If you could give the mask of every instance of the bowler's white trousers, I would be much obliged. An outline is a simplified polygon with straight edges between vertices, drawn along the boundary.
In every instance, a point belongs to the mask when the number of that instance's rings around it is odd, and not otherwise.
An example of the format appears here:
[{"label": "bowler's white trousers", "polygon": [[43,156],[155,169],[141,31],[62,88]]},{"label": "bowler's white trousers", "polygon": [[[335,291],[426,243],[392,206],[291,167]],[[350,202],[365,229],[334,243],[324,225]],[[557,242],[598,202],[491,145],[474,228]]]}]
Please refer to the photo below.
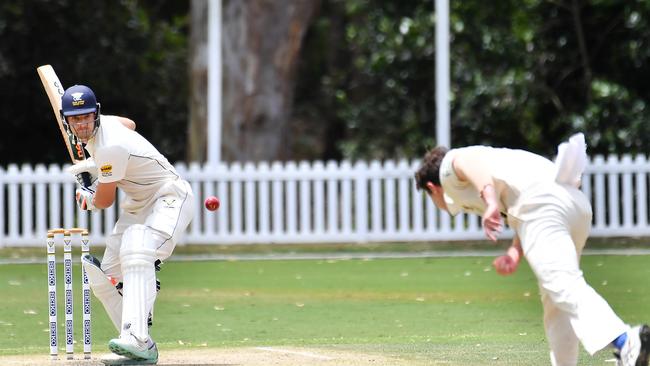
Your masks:
[{"label": "bowler's white trousers", "polygon": [[538,280],[544,311],[544,323],[546,335],[550,346],[552,365],[577,365],[579,340],[590,355],[608,345],[628,328],[614,312],[606,301],[587,284],[579,267],[580,256],[590,231],[592,213],[590,203],[579,189],[554,183],[545,183],[521,196],[516,219],[510,219],[510,224],[519,236],[524,254]]},{"label": "bowler's white trousers", "polygon": [[156,258],[162,261],[171,255],[180,236],[184,233],[193,216],[195,203],[191,187],[186,181],[179,180],[166,183],[157,193],[157,197],[150,206],[136,213],[122,211],[111,234],[106,240],[106,247],[102,262],[102,269],[105,273],[118,281],[122,281],[122,275],[120,261],[120,249],[122,242],[122,235],[127,228],[134,224],[142,224],[156,232],[160,242],[152,244],[152,248],[156,248]]}]

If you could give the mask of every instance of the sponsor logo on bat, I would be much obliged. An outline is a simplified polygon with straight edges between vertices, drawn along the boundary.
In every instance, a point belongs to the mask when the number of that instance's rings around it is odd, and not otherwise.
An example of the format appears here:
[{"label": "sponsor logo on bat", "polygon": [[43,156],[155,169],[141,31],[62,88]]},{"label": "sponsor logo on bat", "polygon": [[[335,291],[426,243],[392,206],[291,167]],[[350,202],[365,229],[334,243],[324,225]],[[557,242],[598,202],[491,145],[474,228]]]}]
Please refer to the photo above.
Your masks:
[{"label": "sponsor logo on bat", "polygon": [[79,160],[81,160],[85,159],[85,153],[83,150],[83,149],[82,145],[77,143],[78,144],[74,144],[75,146],[75,151],[77,156]]},{"label": "sponsor logo on bat", "polygon": [[63,96],[64,92],[64,90],[63,86],[59,83],[58,79],[56,82],[55,80],[53,84],[56,89],[57,93],[61,96]]}]

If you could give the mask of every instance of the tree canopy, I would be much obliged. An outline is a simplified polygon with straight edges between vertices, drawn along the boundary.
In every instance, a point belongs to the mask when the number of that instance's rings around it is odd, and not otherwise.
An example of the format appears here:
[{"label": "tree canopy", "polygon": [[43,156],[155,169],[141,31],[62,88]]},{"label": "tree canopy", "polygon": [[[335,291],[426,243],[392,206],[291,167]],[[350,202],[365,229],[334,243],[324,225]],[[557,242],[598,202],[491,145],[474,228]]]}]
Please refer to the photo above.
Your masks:
[{"label": "tree canopy", "polygon": [[3,142],[0,149],[4,162],[65,162],[67,157],[51,108],[36,72],[36,67],[43,64],[52,64],[65,88],[75,84],[86,84],[94,90],[102,107],[102,113],[123,115],[136,121],[138,130],[152,140],[160,149],[174,158],[183,155],[187,108],[187,3],[174,1],[156,2],[141,2],[133,0],[111,1],[98,1],[82,3],[65,0],[30,0],[26,1],[3,1],[0,5],[0,79],[2,85],[0,97]]},{"label": "tree canopy", "polygon": [[[503,0],[495,2],[468,0],[450,1],[452,121],[452,145],[484,144],[524,148],[551,156],[559,142],[575,132],[585,131],[591,154],[650,153],[650,111],[647,106],[650,95],[650,0]],[[104,0],[80,4],[67,0],[7,0],[0,3],[0,109],[3,162],[65,162],[66,156],[48,102],[34,68],[42,64],[52,64],[66,87],[79,82],[95,89],[104,113],[124,115],[135,120],[139,130],[173,161],[184,160],[187,140],[189,67],[189,2],[170,1]],[[435,10],[433,1],[321,0],[319,10],[308,27],[299,56],[290,121],[290,159],[353,159],[419,157],[426,148],[435,146]]]},{"label": "tree canopy", "polygon": [[[470,1],[450,1],[452,113],[452,145],[485,144],[529,149],[552,156],[559,141],[578,131],[586,132],[591,154],[650,153],[650,110],[646,107],[650,90],[647,82],[650,33],[649,27],[650,1],[510,0],[492,2]],[[331,1],[324,10],[324,15],[314,27],[311,41],[320,49],[322,41],[328,45],[326,52],[337,54],[336,61],[326,65],[316,88],[322,96],[311,115],[324,115],[338,121],[338,151],[343,156],[355,158],[418,157],[426,146],[435,145],[434,10],[432,1],[389,2],[377,7],[376,2],[364,0]],[[333,39],[332,33],[341,35]]]}]

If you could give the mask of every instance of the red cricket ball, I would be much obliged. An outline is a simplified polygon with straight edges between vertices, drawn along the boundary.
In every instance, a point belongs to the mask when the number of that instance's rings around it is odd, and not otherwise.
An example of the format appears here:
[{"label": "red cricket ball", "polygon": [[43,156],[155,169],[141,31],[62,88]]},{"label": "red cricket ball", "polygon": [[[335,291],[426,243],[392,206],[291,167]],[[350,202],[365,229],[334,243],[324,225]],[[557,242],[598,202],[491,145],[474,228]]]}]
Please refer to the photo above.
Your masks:
[{"label": "red cricket ball", "polygon": [[206,198],[204,203],[206,208],[210,211],[214,211],[218,209],[220,205],[220,202],[218,198],[214,196],[210,196]]}]

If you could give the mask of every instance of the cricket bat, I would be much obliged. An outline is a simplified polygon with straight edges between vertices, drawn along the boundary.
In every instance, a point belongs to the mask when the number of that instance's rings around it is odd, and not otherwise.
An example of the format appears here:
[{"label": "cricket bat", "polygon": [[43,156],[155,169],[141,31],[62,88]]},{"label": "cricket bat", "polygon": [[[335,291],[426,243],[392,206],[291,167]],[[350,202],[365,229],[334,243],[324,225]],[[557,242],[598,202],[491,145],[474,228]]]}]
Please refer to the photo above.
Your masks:
[{"label": "cricket bat", "polygon": [[[72,163],[76,164],[86,159],[86,154],[80,141],[70,132],[66,129],[60,113],[61,107],[61,98],[65,90],[54,70],[51,65],[44,65],[37,68],[38,74],[49,99],[53,112],[61,133]],[[85,187],[91,186],[91,178],[89,173],[82,173],[83,182]]]}]

